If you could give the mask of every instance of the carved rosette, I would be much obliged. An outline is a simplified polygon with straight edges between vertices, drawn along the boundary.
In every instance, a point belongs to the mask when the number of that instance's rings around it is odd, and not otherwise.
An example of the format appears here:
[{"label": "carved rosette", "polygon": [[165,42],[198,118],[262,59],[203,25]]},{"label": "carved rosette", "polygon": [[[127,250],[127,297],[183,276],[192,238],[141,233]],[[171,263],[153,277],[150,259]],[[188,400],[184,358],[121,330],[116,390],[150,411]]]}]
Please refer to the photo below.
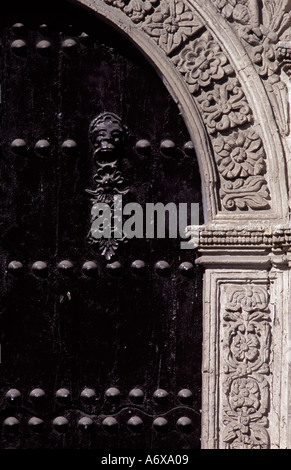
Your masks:
[{"label": "carved rosette", "polygon": [[[192,7],[184,0],[104,0],[107,4],[120,9],[146,33],[162,50],[168,57],[182,76],[201,114],[211,142],[217,147],[217,142],[222,139],[232,145],[234,138],[230,131],[239,132],[239,142],[247,142],[250,134],[253,134],[255,125],[253,113],[232,65],[218,43],[214,39]],[[270,209],[270,199],[268,185],[266,178],[267,169],[265,164],[257,165],[253,175],[250,171],[247,177],[238,174],[230,179],[225,177],[225,169],[223,164],[216,166],[220,182],[218,190],[222,198],[222,211],[254,211]],[[212,0],[220,13],[227,19],[245,28],[241,33],[249,39],[248,33],[259,35],[257,8],[249,7],[250,2],[246,0]],[[263,56],[264,62],[260,64],[262,43],[256,44],[253,48],[261,76],[267,75],[276,77],[277,63],[273,55],[273,48]],[[237,151],[245,159],[241,167],[253,167],[252,156],[243,145]],[[272,90],[278,89],[282,86],[272,79]],[[273,98],[278,102],[281,96],[273,92]],[[233,152],[231,158],[239,160],[240,157]],[[263,152],[263,144],[260,140],[261,152]],[[261,169],[256,173],[259,165]]]},{"label": "carved rosette", "polygon": [[249,207],[253,209],[262,208],[269,208],[269,194],[266,182],[264,176],[266,172],[265,154],[261,139],[253,129],[252,131],[236,132],[228,136],[227,138],[219,137],[214,141],[214,148],[218,169],[220,173],[222,182],[220,192],[220,196],[224,207],[230,210],[237,208],[243,210]]},{"label": "carved rosette", "polygon": [[193,93],[199,92],[201,88],[206,88],[214,82],[222,79],[226,76],[233,75],[234,71],[227,58],[217,43],[213,39],[210,33],[206,31],[198,38],[193,41],[190,41],[183,49],[179,55],[173,57],[172,61],[176,66],[179,72],[183,74],[191,92]]},{"label": "carved rosette", "polygon": [[229,285],[225,291],[225,303],[222,315],[223,320],[222,327],[222,339],[223,343],[221,365],[223,369],[221,390],[222,394],[222,440],[225,448],[234,449],[267,449],[271,445],[268,430],[268,417],[270,398],[270,360],[271,338],[272,332],[268,290],[266,285],[247,284],[245,285]]},{"label": "carved rosette", "polygon": [[147,17],[142,27],[147,34],[154,39],[167,55],[171,54],[175,50],[195,34],[204,28],[203,24],[192,12],[185,2],[176,0],[171,2],[163,0],[155,10],[153,14]]}]

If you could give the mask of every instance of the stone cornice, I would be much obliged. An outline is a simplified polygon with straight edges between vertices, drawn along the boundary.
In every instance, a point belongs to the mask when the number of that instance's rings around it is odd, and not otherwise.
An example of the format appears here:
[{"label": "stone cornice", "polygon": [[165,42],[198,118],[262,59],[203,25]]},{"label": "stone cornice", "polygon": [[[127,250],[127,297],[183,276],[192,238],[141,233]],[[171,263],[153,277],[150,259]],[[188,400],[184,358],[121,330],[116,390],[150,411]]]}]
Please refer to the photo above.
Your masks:
[{"label": "stone cornice", "polygon": [[219,264],[253,264],[262,265],[285,266],[283,265],[291,266],[291,226],[262,227],[264,226],[247,228],[243,227],[207,226],[189,226],[186,234],[190,236],[189,247],[194,246],[203,257],[198,259],[196,264],[217,264],[219,258]]}]

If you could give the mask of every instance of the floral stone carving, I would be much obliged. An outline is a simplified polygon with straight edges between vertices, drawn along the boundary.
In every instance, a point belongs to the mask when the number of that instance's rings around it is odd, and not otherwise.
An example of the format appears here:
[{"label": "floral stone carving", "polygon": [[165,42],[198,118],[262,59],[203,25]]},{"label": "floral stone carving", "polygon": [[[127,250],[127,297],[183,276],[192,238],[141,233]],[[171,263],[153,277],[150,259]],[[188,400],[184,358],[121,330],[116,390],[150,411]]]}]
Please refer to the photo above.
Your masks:
[{"label": "floral stone carving", "polygon": [[289,131],[288,120],[288,109],[287,88],[284,82],[281,78],[281,69],[289,74],[290,66],[290,53],[291,49],[290,32],[291,19],[290,16],[290,4],[289,0],[264,0],[260,2],[257,0],[212,0],[215,5],[221,14],[232,26],[236,30],[252,61],[262,79],[276,115],[282,134],[287,135]]},{"label": "floral stone carving", "polygon": [[[234,71],[226,56],[209,32],[204,32],[200,37],[189,42],[182,50],[179,55],[173,57],[172,60],[184,77],[199,106],[209,134],[214,137],[232,129],[240,128],[253,122],[253,116],[242,89],[238,80],[234,75]],[[229,210],[260,210],[269,208],[269,192],[266,181],[263,176],[266,172],[265,155],[261,139],[253,130],[241,129],[237,135],[219,136],[213,144],[221,182],[220,195],[222,199],[224,209]]]},{"label": "floral stone carving", "polygon": [[[253,122],[253,116],[238,79],[234,75],[234,71],[226,56],[209,32],[204,32],[200,37],[189,42],[178,55],[173,57],[172,61],[183,75],[200,108],[202,116],[210,136],[222,134],[232,129],[240,128]],[[266,181],[263,176],[266,172],[265,155],[261,139],[253,130],[242,129],[235,137],[233,135],[221,136],[214,140],[214,150],[221,182],[220,194],[224,209],[229,210],[260,210],[269,208],[269,192]]]},{"label": "floral stone carving", "polygon": [[190,38],[199,31],[204,28],[204,24],[195,16],[186,3],[180,0],[174,0],[170,2],[165,0],[162,0],[159,6],[155,10],[153,14],[147,17],[142,27],[145,32],[156,41],[161,48],[169,55],[189,38]]},{"label": "floral stone carving", "polygon": [[198,99],[203,115],[204,120],[209,133],[213,134],[219,131],[225,131],[242,125],[246,123],[252,122],[253,118],[251,111],[238,80],[235,78],[229,80],[223,84],[215,84],[213,90],[206,92],[202,92]]},{"label": "floral stone carving", "polygon": [[[219,140],[215,142],[216,159],[220,178],[220,194],[224,210],[266,210],[270,208],[269,191],[264,175],[266,171],[265,159],[259,158],[253,162],[250,150],[246,148],[250,141],[249,132],[252,133],[252,129],[248,129],[255,120],[239,80],[227,56],[188,3],[184,0],[164,0],[158,1],[150,0],[104,0],[109,4],[119,8],[146,33],[152,38],[170,59],[184,79],[201,114],[211,141],[219,138],[229,140],[229,146],[233,147],[233,137],[226,135],[233,130],[240,130],[237,149],[232,149],[229,158],[233,161],[227,163],[226,157],[222,160],[218,150]],[[259,35],[257,2],[238,0],[215,0],[215,5],[226,18],[243,27],[242,36],[248,32]],[[260,140],[261,154],[264,148]],[[270,65],[273,59],[270,55],[269,59]],[[239,144],[244,139],[244,144]],[[252,141],[252,147],[256,144]],[[256,55],[258,50],[254,49]],[[231,178],[226,176],[232,174]]]},{"label": "floral stone carving", "polygon": [[103,0],[108,4],[119,9],[123,10],[126,15],[129,16],[134,23],[138,23],[144,20],[145,16],[149,13],[153,11],[153,5],[158,4],[157,0]]},{"label": "floral stone carving", "polygon": [[271,323],[271,316],[268,308],[269,298],[266,286],[248,284],[244,286],[234,285],[226,287],[226,302],[223,314],[223,367],[224,371],[222,388],[223,394],[223,412],[222,421],[224,425],[222,439],[226,447],[232,449],[267,449],[270,442],[268,431],[268,413],[270,389],[268,378],[270,374]]},{"label": "floral stone carving", "polygon": [[198,38],[188,43],[178,56],[172,58],[173,63],[177,66],[178,70],[183,74],[191,92],[196,93],[202,88],[208,87],[212,83],[234,73],[234,71],[227,58],[216,41],[215,42],[209,32],[205,32]]},{"label": "floral stone carving", "polygon": [[219,137],[214,143],[214,148],[217,162],[220,173],[225,179],[235,179],[238,177],[246,178],[250,176],[262,175],[266,172],[265,161],[265,155],[261,139],[255,131],[244,132],[238,131],[226,139]]},{"label": "floral stone carving", "polygon": [[244,210],[248,208],[256,209],[269,208],[269,191],[264,176],[266,172],[265,159],[265,155],[261,139],[254,130],[236,132],[226,138],[218,137],[214,143],[215,156],[222,183],[220,193],[221,199],[224,207],[229,210],[238,209]]}]

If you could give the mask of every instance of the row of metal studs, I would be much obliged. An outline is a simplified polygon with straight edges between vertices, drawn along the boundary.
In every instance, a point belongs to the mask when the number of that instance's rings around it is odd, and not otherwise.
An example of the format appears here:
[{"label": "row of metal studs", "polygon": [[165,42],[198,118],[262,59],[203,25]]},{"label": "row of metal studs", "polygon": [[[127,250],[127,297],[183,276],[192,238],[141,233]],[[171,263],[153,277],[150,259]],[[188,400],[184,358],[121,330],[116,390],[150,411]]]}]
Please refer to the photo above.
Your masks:
[{"label": "row of metal studs", "polygon": [[[142,432],[144,423],[140,416],[134,415],[127,421],[127,425],[130,430],[134,432]],[[57,416],[52,422],[54,429],[61,433],[68,431],[69,423],[67,418],[63,416]],[[190,433],[192,430],[192,421],[189,417],[183,416],[176,421],[176,426],[179,431],[186,433]],[[116,418],[111,416],[103,419],[102,424],[105,430],[111,433],[116,433],[118,430],[118,422]],[[168,432],[168,420],[163,417],[155,417],[152,423],[154,429],[158,432]],[[4,426],[10,431],[15,432],[19,430],[20,421],[16,417],[10,416],[4,420]],[[28,424],[34,431],[39,432],[44,429],[45,422],[41,419],[37,417],[33,417],[29,419]],[[78,420],[78,425],[83,431],[87,431],[93,429],[94,422],[92,418],[85,416]]]},{"label": "row of metal studs", "polygon": [[[185,405],[191,404],[193,396],[191,390],[187,389],[181,389],[177,395],[179,402]],[[120,400],[121,394],[120,390],[115,387],[110,387],[105,392],[104,397],[110,402],[116,402]],[[129,399],[136,404],[141,404],[144,400],[144,392],[139,388],[134,388],[129,393]],[[96,398],[96,391],[92,388],[85,387],[80,394],[81,399],[85,402],[93,402]],[[169,398],[169,393],[163,389],[158,389],[153,393],[153,397],[156,403],[161,404],[166,403]],[[18,404],[22,396],[20,391],[15,388],[11,388],[6,394],[6,399],[11,403]],[[40,388],[34,388],[29,395],[30,399],[35,402],[40,402],[47,396],[44,390]],[[62,403],[70,402],[71,394],[67,388],[60,388],[55,395],[58,400]]]},{"label": "row of metal studs", "polygon": [[[50,153],[51,145],[49,141],[45,139],[41,139],[34,144],[34,149],[37,154],[41,156],[48,156]],[[24,154],[27,150],[28,146],[26,141],[22,138],[15,138],[11,143],[11,149],[16,155],[20,155]],[[171,139],[165,139],[160,142],[160,149],[162,153],[166,156],[173,156],[176,149],[176,145]],[[152,146],[150,142],[146,139],[141,139],[136,142],[135,146],[135,150],[140,154],[145,156],[150,154]],[[72,139],[67,139],[62,143],[61,147],[64,153],[70,154],[74,154],[78,146],[77,142]],[[186,154],[193,157],[193,145],[191,141],[184,143],[183,149]]]},{"label": "row of metal studs", "polygon": [[[154,269],[157,274],[163,277],[168,277],[171,272],[171,266],[166,260],[160,260],[154,264]],[[82,272],[88,277],[94,277],[98,276],[98,264],[94,261],[86,261],[82,266]],[[74,264],[69,260],[63,260],[57,264],[58,271],[63,275],[68,277],[73,275],[74,269]],[[36,261],[31,267],[33,273],[38,277],[45,277],[48,273],[48,264],[44,261]],[[19,276],[23,274],[24,266],[20,261],[14,260],[8,264],[8,272],[16,276]],[[182,262],[178,268],[179,272],[185,277],[192,277],[194,270],[194,265],[189,262]],[[143,274],[147,267],[146,263],[142,260],[136,260],[131,263],[131,270],[137,274]],[[113,274],[120,274],[122,271],[122,266],[119,260],[111,263],[107,263],[106,267],[107,271]]]}]

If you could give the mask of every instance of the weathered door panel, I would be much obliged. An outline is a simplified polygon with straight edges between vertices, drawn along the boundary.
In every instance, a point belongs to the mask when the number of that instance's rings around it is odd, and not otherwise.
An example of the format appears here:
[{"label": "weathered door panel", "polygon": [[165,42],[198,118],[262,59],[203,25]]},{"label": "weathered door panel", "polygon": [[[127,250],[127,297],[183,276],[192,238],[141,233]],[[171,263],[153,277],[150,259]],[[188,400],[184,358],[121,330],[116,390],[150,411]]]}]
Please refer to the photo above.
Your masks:
[{"label": "weathered door panel", "polygon": [[[11,9],[1,20],[2,49],[1,62],[1,287],[0,333],[1,341],[1,448],[159,448],[163,449],[196,448],[200,445],[201,273],[195,266],[186,277],[180,267],[183,262],[195,263],[193,250],[181,250],[179,239],[133,239],[120,245],[117,257],[121,270],[108,269],[108,263],[95,246],[88,244],[92,201],[86,190],[94,188],[95,165],[87,130],[93,118],[105,110],[118,114],[130,131],[120,169],[130,191],[124,199],[144,205],[149,202],[201,203],[200,181],[195,154],[185,150],[184,145],[189,139],[184,123],[175,104],[153,69],[131,44],[111,28],[66,2],[50,2],[49,6],[23,10]],[[160,276],[154,265],[162,259],[170,265],[169,273]],[[152,151],[142,152],[135,149],[139,139],[149,139]],[[175,149],[165,154],[159,147],[164,139],[175,141]],[[88,275],[84,264],[93,260],[97,265],[95,276]],[[132,263],[137,260],[144,260],[145,270],[133,270]]]}]

